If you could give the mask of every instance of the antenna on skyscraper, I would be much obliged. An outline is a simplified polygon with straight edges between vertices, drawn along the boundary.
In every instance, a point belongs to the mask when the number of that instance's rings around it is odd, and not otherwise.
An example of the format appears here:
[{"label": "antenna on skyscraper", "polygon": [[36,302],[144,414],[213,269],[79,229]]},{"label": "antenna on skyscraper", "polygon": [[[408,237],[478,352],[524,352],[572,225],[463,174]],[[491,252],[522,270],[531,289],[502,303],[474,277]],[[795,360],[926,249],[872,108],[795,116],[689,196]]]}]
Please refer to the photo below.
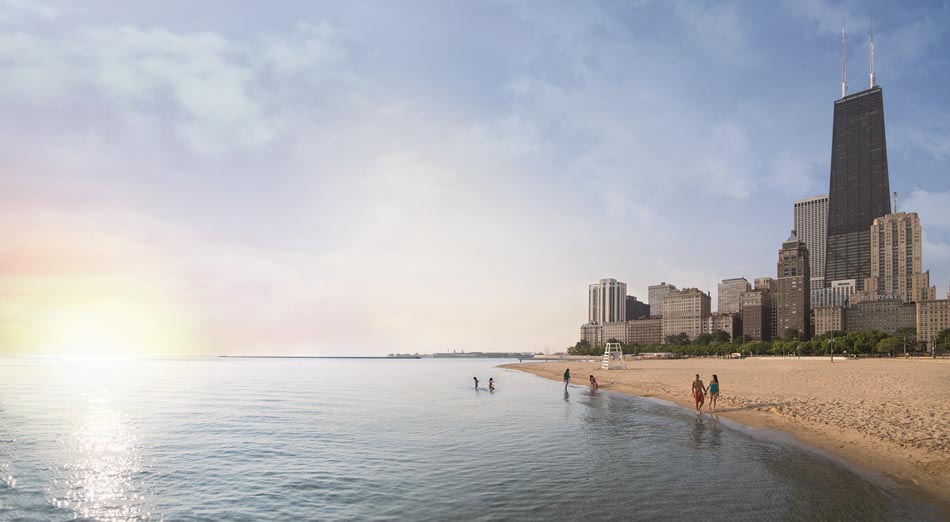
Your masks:
[{"label": "antenna on skyscraper", "polygon": [[874,67],[874,49],[873,26],[873,18],[869,17],[870,46],[870,88],[874,88],[876,81]]},{"label": "antenna on skyscraper", "polygon": [[844,98],[846,95],[847,86],[846,77],[846,61],[845,38],[845,20],[846,19],[842,18],[841,37],[841,49],[842,55],[841,59],[842,71],[842,86],[841,84],[842,92],[841,97]]},{"label": "antenna on skyscraper", "polygon": [[894,207],[893,213],[895,213],[895,215],[898,211],[897,206],[897,199],[898,193],[895,191],[894,193],[893,191]]}]

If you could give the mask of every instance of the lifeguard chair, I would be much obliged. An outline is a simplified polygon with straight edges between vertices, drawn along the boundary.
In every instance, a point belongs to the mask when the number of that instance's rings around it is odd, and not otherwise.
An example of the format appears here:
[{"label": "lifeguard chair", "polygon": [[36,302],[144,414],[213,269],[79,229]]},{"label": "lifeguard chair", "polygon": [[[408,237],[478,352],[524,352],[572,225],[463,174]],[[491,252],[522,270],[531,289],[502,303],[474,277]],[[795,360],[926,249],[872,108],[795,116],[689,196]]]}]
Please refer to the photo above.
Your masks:
[{"label": "lifeguard chair", "polygon": [[607,343],[604,355],[601,369],[607,370],[614,369],[627,369],[621,347],[621,343]]}]

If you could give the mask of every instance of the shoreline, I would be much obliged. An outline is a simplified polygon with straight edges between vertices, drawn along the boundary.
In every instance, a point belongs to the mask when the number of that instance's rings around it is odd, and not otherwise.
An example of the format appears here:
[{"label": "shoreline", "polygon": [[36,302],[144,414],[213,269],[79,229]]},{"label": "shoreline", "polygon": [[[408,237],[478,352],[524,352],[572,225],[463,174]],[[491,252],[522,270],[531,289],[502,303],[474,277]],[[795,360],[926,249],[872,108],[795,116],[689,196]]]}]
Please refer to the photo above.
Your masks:
[{"label": "shoreline", "polygon": [[[941,512],[950,513],[950,361],[883,361],[847,360],[842,362],[752,359],[743,360],[697,359],[627,362],[628,370],[601,370],[599,362],[566,361],[504,364],[498,367],[534,374],[539,377],[561,382],[564,369],[571,368],[571,384],[586,387],[588,374],[596,377],[602,390],[661,400],[695,411],[688,390],[694,374],[698,372],[705,383],[712,373],[718,373],[723,389],[715,415],[754,430],[772,430],[786,435],[811,450],[860,471],[866,471],[892,481],[903,492],[935,505]],[[866,393],[856,393],[868,379]],[[895,404],[876,408],[889,400]],[[712,414],[704,407],[703,416]],[[893,393],[893,398],[880,396]]]}]

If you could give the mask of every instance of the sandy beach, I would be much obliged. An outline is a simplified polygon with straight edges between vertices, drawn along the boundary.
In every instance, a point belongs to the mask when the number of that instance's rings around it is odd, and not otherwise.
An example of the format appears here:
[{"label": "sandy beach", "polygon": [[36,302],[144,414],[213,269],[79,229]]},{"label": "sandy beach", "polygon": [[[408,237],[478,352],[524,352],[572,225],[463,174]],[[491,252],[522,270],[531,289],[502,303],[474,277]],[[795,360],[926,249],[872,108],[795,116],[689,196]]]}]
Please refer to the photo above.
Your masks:
[{"label": "sandy beach", "polygon": [[502,367],[528,372],[560,382],[565,368],[571,368],[572,384],[587,385],[589,375],[593,373],[603,389],[662,399],[693,409],[690,385],[697,372],[707,385],[713,372],[719,376],[721,391],[717,414],[752,427],[782,430],[807,444],[839,456],[856,465],[917,486],[944,502],[950,502],[950,360],[838,359],[832,364],[828,359],[803,359],[751,358],[741,360],[701,359],[628,361],[628,370],[600,370],[600,362],[569,361],[510,364]]}]

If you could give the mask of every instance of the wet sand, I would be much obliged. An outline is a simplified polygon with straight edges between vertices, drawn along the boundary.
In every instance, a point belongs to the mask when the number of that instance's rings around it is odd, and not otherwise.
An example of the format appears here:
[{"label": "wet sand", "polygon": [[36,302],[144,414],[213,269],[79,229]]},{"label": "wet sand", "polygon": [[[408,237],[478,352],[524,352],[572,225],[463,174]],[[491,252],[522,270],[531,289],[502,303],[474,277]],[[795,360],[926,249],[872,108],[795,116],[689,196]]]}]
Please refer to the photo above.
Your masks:
[{"label": "wet sand", "polygon": [[602,370],[600,362],[560,361],[556,362],[508,364],[502,367],[527,372],[561,382],[565,367],[571,369],[572,384],[587,386],[589,374],[594,374],[602,389],[667,400],[690,409],[694,408],[690,386],[696,372],[708,386],[711,374],[718,374],[721,389],[717,414],[752,427],[782,430],[807,444],[841,457],[854,464],[915,485],[944,503],[950,502],[950,360],[861,359],[836,359],[833,364],[826,358],[751,358],[741,360],[699,359],[627,361],[628,370]]}]

